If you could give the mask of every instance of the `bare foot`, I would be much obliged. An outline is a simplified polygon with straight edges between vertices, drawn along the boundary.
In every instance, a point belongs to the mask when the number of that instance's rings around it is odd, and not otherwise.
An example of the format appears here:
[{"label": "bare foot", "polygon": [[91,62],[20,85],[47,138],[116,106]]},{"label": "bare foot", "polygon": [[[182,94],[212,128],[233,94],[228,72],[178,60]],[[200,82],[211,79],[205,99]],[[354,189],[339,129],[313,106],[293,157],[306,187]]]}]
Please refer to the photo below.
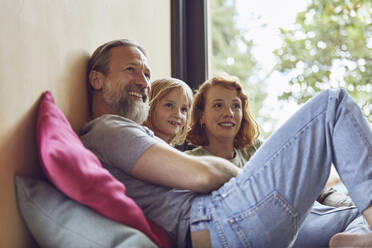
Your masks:
[{"label": "bare foot", "polygon": [[330,239],[329,246],[331,248],[351,248],[368,247],[372,248],[372,233],[364,234],[353,234],[343,233],[339,233],[335,235]]}]

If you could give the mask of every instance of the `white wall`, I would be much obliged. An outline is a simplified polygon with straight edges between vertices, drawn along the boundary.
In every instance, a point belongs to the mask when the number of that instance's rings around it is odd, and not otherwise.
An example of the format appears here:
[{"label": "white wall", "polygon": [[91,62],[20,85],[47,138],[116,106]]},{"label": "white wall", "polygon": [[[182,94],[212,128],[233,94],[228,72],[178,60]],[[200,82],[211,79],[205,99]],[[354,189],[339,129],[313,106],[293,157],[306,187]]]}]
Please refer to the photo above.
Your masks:
[{"label": "white wall", "polygon": [[101,44],[112,39],[126,38],[134,40],[141,44],[147,52],[154,78],[171,75],[170,0],[164,0],[0,0],[0,29],[1,33],[0,46],[0,197],[0,247],[32,247],[31,241],[19,217],[15,200],[13,178],[15,174],[41,176],[36,150],[35,131],[36,110],[40,95],[46,90],[50,90],[54,96],[57,104],[65,114],[76,131],[86,121],[87,115],[85,76],[86,63],[89,55]]}]

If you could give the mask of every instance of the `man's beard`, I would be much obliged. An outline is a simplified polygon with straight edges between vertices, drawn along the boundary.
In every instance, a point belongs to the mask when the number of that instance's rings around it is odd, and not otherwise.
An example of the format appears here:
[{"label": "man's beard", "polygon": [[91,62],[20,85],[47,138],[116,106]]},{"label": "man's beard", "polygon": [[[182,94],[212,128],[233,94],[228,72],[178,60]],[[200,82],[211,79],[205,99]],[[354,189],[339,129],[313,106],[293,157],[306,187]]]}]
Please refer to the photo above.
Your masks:
[{"label": "man's beard", "polygon": [[[149,113],[149,104],[148,95],[145,89],[136,85],[134,86],[129,85],[123,89],[121,93],[113,92],[106,83],[103,89],[103,96],[106,103],[109,104],[115,113],[124,117],[132,120],[141,125],[147,118]],[[130,91],[141,92],[146,95],[144,101],[132,100],[129,94]]]}]

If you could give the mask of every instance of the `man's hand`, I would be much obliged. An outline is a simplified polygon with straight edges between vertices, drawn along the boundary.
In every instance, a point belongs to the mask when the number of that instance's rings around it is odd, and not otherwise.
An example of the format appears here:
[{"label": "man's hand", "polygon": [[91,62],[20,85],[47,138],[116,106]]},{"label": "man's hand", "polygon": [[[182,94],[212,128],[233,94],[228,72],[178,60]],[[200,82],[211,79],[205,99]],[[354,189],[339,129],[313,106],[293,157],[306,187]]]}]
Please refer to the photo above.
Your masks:
[{"label": "man's hand", "polygon": [[228,161],[219,157],[211,156],[195,157],[181,152],[165,144],[154,144],[140,157],[131,171],[132,175],[145,181],[173,188],[194,190],[193,191],[201,193],[207,193],[220,187],[231,178],[236,176],[240,170],[240,169]]}]

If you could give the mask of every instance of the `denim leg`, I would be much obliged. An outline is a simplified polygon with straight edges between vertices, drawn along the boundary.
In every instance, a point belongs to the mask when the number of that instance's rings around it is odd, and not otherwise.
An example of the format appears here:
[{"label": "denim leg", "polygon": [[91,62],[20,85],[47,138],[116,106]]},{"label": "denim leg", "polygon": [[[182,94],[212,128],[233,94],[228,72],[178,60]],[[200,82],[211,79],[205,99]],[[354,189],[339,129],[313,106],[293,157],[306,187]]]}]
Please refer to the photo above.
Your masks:
[{"label": "denim leg", "polygon": [[370,127],[359,108],[343,89],[324,91],[309,101],[298,111],[266,141],[245,166],[242,172],[223,186],[219,190],[212,192],[211,205],[205,207],[211,210],[208,214],[211,225],[210,229],[212,242],[215,247],[286,247],[290,246],[311,207],[323,188],[329,175],[332,161],[348,189],[353,201],[361,211],[370,204],[372,193],[372,136]]},{"label": "denim leg", "polygon": [[370,126],[362,114],[358,106],[344,89],[324,91],[309,101],[286,122],[257,152],[246,165],[243,180],[250,181],[254,178],[263,177],[258,187],[268,187],[272,190],[276,190],[283,195],[299,214],[301,220],[323,188],[329,175],[331,162],[333,162],[357,207],[362,211],[370,204],[372,196],[372,134]]},{"label": "denim leg", "polygon": [[342,232],[355,233],[361,234],[370,232],[370,229],[363,216],[362,217],[356,207],[341,207],[337,208],[320,204],[321,203],[315,202],[310,212],[307,216],[299,231],[295,242],[293,246],[295,248],[305,248],[324,247],[328,247],[330,238],[336,233]]}]

